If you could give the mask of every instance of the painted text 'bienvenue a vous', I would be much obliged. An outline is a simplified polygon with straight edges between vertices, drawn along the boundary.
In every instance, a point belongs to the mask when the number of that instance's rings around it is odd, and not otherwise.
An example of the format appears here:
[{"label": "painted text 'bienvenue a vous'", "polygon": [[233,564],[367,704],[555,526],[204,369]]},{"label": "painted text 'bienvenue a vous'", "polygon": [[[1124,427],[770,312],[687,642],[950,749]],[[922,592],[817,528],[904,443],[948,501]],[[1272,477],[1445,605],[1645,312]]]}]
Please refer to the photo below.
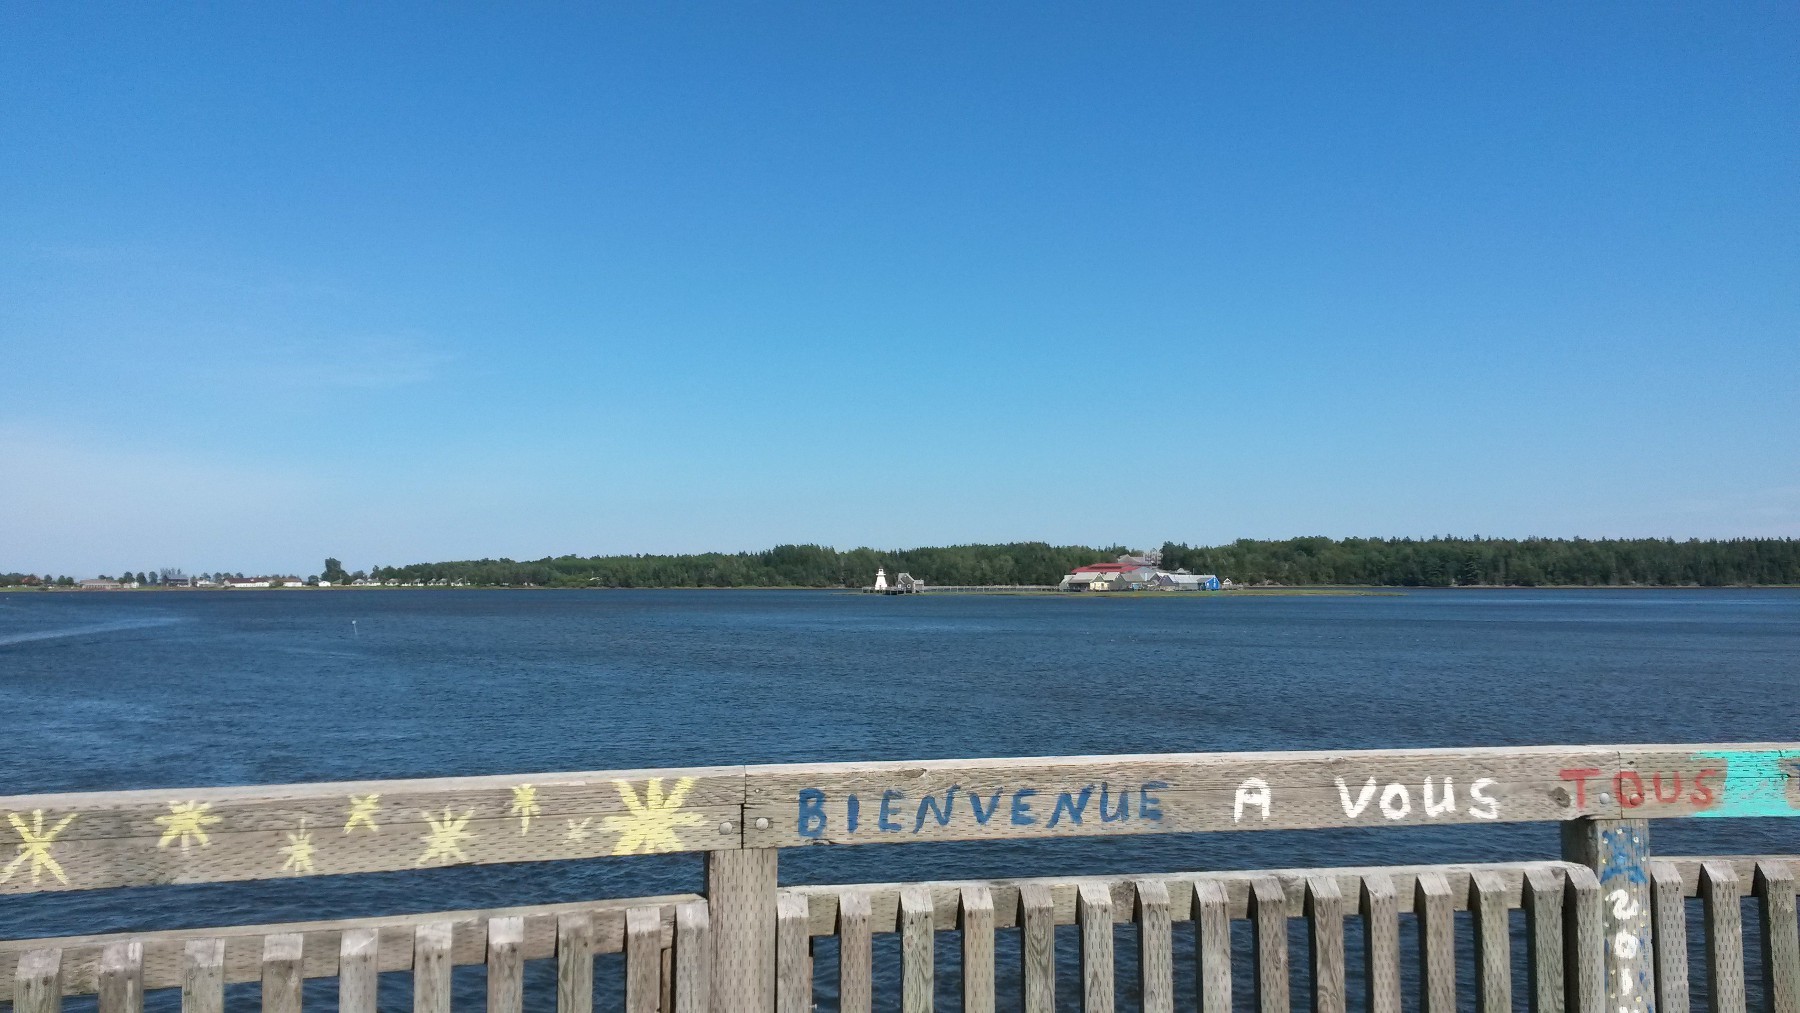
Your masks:
[{"label": "painted text 'bienvenue a vous'", "polygon": [[[915,797],[900,789],[886,789],[865,799],[855,792],[842,797],[843,833],[871,830],[888,833],[917,834],[931,826],[949,826],[959,814],[981,826],[993,824],[1050,829],[1083,826],[1094,820],[1106,824],[1161,823],[1165,815],[1159,793],[1171,785],[1155,780],[1122,785],[1105,782],[1061,791],[1027,788],[972,791],[957,785]],[[1377,814],[1389,820],[1402,820],[1415,813],[1415,793],[1409,785],[1396,782],[1380,785],[1374,777],[1355,789],[1339,777],[1335,783],[1347,819]],[[1276,801],[1275,790],[1262,778],[1249,778],[1236,787],[1231,808],[1233,821],[1268,820]],[[818,838],[833,830],[826,791],[808,787],[797,794],[797,829],[802,837]],[[1458,811],[1457,790],[1452,776],[1439,780],[1427,776],[1419,786],[1416,811],[1430,819]],[[1497,782],[1484,776],[1469,783],[1466,814],[1475,819],[1499,819],[1499,802],[1490,792]]]}]

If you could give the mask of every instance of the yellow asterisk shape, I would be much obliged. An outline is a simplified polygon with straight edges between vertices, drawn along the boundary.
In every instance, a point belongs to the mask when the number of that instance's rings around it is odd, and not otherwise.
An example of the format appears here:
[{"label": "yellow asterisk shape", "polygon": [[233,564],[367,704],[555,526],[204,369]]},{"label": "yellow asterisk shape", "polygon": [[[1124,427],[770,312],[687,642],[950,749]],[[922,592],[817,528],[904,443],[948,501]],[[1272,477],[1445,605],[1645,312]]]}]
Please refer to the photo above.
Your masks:
[{"label": "yellow asterisk shape", "polygon": [[283,870],[301,874],[309,874],[314,872],[313,855],[317,847],[312,843],[312,833],[303,826],[299,831],[287,833],[288,844],[277,851],[284,856]]},{"label": "yellow asterisk shape", "polygon": [[628,811],[626,815],[605,816],[604,828],[621,835],[612,853],[618,855],[680,851],[682,846],[677,829],[702,826],[707,821],[703,814],[681,811],[681,807],[694,786],[694,778],[679,778],[672,791],[664,795],[662,779],[649,779],[641,800],[628,781],[617,779],[614,783]]},{"label": "yellow asterisk shape", "polygon": [[169,802],[170,813],[155,818],[155,822],[165,828],[157,847],[164,848],[178,840],[182,852],[187,852],[192,842],[206,848],[210,842],[205,828],[222,822],[222,817],[207,814],[213,803],[190,801],[186,802]]},{"label": "yellow asterisk shape", "polygon": [[427,849],[415,864],[422,866],[435,859],[441,864],[447,865],[457,861],[467,861],[469,857],[461,850],[461,843],[474,837],[473,832],[465,828],[474,815],[474,809],[467,810],[460,816],[456,816],[451,809],[446,808],[441,819],[428,812],[420,814],[428,821],[430,831],[419,839],[427,843]]},{"label": "yellow asterisk shape", "polygon": [[350,810],[343,831],[347,835],[359,825],[367,827],[370,832],[378,832],[379,828],[374,818],[379,808],[379,792],[363,796],[350,796]]},{"label": "yellow asterisk shape", "polygon": [[31,882],[34,886],[38,884],[44,871],[48,870],[61,885],[68,885],[69,879],[50,853],[51,845],[57,836],[75,820],[75,814],[67,815],[46,832],[44,825],[44,813],[42,809],[35,809],[29,827],[18,812],[8,813],[8,820],[19,836],[16,857],[0,871],[0,882],[7,882],[25,862],[30,861]]},{"label": "yellow asterisk shape", "polygon": [[516,786],[512,790],[513,798],[510,814],[521,818],[521,836],[528,831],[531,819],[541,813],[541,808],[537,800],[537,790],[534,785],[527,783]]}]

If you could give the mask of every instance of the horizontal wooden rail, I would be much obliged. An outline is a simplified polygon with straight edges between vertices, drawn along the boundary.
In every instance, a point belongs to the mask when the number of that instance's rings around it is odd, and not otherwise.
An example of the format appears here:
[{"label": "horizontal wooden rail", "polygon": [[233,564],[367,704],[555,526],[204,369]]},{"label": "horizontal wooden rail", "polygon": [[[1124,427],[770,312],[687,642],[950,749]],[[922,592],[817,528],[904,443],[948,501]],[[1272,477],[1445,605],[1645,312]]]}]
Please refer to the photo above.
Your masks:
[{"label": "horizontal wooden rail", "polygon": [[1152,755],[733,767],[0,797],[0,855],[0,894],[369,872],[425,867],[796,846],[1362,826],[1406,826],[1527,821],[1800,815],[1800,744],[1609,746]]},{"label": "horizontal wooden rail", "polygon": [[445,949],[441,959],[446,967],[487,963],[493,942],[491,926],[502,925],[510,934],[512,959],[544,959],[568,952],[573,945],[589,955],[624,952],[627,944],[629,918],[634,911],[655,916],[656,947],[667,950],[674,941],[676,913],[684,905],[704,902],[700,896],[684,894],[653,897],[357,919],[52,938],[0,942],[0,1001],[12,1000],[15,975],[22,976],[29,953],[48,951],[58,954],[62,995],[96,994],[105,953],[124,945],[136,945],[143,989],[182,987],[195,966],[196,952],[211,953],[209,979],[224,984],[263,981],[271,940],[291,941],[297,979],[335,977],[341,972],[347,945],[361,938],[363,948],[353,951],[369,973],[414,970],[421,928],[442,931]]}]

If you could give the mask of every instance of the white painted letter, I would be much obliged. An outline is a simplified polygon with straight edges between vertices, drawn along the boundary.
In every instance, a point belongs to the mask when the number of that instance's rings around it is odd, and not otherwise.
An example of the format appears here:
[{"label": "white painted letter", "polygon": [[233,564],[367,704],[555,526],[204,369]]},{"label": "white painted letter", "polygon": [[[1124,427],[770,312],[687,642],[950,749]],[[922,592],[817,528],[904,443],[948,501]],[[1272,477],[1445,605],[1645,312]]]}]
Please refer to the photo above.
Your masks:
[{"label": "white painted letter", "polygon": [[1493,779],[1484,777],[1474,781],[1470,788],[1470,793],[1476,803],[1469,808],[1470,815],[1479,819],[1497,819],[1498,813],[1496,799],[1484,791],[1496,783]]},{"label": "white painted letter", "polygon": [[1441,802],[1434,800],[1432,776],[1426,776],[1423,785],[1424,809],[1427,816],[1433,818],[1455,809],[1455,798],[1452,778],[1448,776],[1443,778],[1444,794]]},{"label": "white painted letter", "polygon": [[1347,817],[1354,819],[1361,815],[1372,798],[1376,790],[1376,779],[1371,776],[1353,804],[1346,782],[1341,776],[1335,779],[1341,802]]},{"label": "white painted letter", "polygon": [[1270,788],[1267,782],[1259,778],[1250,778],[1241,783],[1236,791],[1234,802],[1234,822],[1241,822],[1246,804],[1260,807],[1262,820],[1268,820],[1272,800]]},{"label": "white painted letter", "polygon": [[1411,811],[1410,794],[1404,785],[1397,783],[1390,783],[1380,797],[1379,806],[1383,815],[1390,820],[1398,820],[1407,816]]}]

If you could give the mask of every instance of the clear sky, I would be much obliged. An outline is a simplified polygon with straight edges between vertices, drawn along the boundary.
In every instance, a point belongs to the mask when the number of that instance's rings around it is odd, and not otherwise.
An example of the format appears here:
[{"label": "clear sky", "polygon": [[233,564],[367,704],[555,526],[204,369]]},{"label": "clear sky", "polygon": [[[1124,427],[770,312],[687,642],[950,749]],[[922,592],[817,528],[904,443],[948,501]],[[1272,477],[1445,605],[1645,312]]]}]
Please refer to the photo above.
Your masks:
[{"label": "clear sky", "polygon": [[0,569],[86,574],[163,566],[316,572],[327,553],[354,567],[448,558],[745,549],[792,541],[884,546],[1003,540],[1141,544],[1300,535],[1800,536],[1800,14],[1792,4],[1262,6],[1254,13],[1037,4],[579,5],[115,5],[9,2],[0,17]]}]

